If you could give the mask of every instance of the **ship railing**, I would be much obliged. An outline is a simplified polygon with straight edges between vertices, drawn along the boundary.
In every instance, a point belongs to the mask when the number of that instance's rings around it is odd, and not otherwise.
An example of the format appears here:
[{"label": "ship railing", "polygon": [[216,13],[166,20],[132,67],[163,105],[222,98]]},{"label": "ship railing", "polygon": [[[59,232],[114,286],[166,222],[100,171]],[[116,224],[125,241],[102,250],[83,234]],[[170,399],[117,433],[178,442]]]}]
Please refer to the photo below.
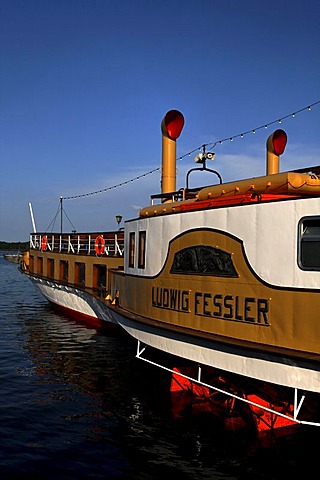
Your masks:
[{"label": "ship railing", "polygon": [[[44,233],[30,234],[30,250],[40,250],[50,252],[70,254],[74,255],[113,256],[123,256],[124,248],[124,232],[121,230],[112,232],[92,233],[81,234],[83,233],[60,234],[58,233]],[[102,247],[99,250],[96,246],[99,236],[103,239]]]},{"label": "ship railing", "polygon": [[41,235],[33,234],[31,234],[29,239],[30,249],[39,249],[41,246]]}]

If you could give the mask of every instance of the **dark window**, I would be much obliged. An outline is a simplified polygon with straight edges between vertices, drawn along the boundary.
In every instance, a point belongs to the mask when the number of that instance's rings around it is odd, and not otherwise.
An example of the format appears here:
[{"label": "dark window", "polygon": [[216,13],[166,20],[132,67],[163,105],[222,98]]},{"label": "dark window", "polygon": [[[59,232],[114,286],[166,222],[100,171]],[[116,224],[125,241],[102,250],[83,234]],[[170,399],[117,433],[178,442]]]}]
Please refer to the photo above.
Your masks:
[{"label": "dark window", "polygon": [[75,274],[74,283],[80,286],[85,286],[85,264],[81,262],[75,262]]},{"label": "dark window", "polygon": [[64,260],[61,260],[60,263],[59,276],[59,280],[63,282],[68,282],[68,262]]},{"label": "dark window", "polygon": [[37,274],[39,275],[43,275],[43,259],[42,257],[38,257],[37,260]]},{"label": "dark window", "polygon": [[94,264],[93,267],[93,287],[98,290],[99,296],[105,293],[106,292],[107,274],[107,269],[105,265]]},{"label": "dark window", "polygon": [[299,226],[299,249],[298,247],[299,255],[298,262],[301,269],[306,270],[320,270],[320,217],[305,217],[300,221]]},{"label": "dark window", "polygon": [[139,234],[139,247],[138,264],[138,268],[145,268],[145,258],[146,238],[146,231],[140,231]]},{"label": "dark window", "polygon": [[135,232],[130,232],[129,237],[129,267],[133,268],[134,267],[135,255]]},{"label": "dark window", "polygon": [[47,262],[47,277],[50,278],[54,278],[54,259],[48,259]]},{"label": "dark window", "polygon": [[34,256],[32,255],[30,255],[29,260],[29,271],[32,273],[34,273]]}]

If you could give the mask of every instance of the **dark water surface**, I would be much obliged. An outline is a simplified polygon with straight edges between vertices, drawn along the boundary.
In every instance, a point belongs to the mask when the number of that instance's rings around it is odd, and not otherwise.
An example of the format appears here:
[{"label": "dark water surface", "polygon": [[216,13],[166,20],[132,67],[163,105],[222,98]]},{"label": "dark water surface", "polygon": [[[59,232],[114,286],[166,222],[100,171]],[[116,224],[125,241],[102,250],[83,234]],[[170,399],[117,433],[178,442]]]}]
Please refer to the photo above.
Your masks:
[{"label": "dark water surface", "polygon": [[0,379],[1,391],[0,414],[0,479],[116,479],[148,480],[153,479],[256,479],[267,480],[288,478],[292,475],[317,478],[320,428],[303,426],[290,435],[257,437],[246,432],[226,432],[211,415],[191,415],[188,407],[178,416],[174,415],[176,408],[169,393],[169,373],[135,358],[136,343],[127,337],[120,338],[93,330],[53,312],[47,302],[28,279],[18,272],[17,265],[7,262],[0,252]]}]

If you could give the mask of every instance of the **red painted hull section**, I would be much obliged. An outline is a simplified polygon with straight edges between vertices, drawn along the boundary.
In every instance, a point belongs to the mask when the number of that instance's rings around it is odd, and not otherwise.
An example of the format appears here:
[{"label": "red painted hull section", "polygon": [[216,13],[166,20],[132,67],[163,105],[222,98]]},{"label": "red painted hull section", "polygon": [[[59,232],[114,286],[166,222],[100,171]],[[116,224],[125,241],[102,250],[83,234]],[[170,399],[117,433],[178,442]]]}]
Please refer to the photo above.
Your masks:
[{"label": "red painted hull section", "polygon": [[97,318],[68,308],[54,303],[50,302],[55,311],[59,312],[71,319],[75,320],[78,323],[80,323],[97,330],[102,330],[111,333],[125,335],[125,331],[120,327],[116,324],[109,322],[103,321]]}]

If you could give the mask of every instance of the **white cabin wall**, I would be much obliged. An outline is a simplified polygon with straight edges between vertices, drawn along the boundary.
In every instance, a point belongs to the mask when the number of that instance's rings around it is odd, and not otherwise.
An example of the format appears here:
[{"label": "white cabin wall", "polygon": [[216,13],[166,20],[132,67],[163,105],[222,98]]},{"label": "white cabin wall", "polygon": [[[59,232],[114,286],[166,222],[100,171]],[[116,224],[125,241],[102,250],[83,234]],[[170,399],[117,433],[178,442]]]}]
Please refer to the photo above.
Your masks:
[{"label": "white cabin wall", "polygon": [[142,270],[125,267],[126,273],[154,276],[158,274],[163,267],[168,251],[169,242],[178,235],[191,229],[200,228],[210,228],[229,233],[243,241],[245,251],[249,262],[256,275],[266,282],[276,286],[287,287],[320,288],[320,272],[300,270],[297,263],[297,228],[298,222],[304,215],[320,215],[320,199],[313,198],[307,199],[240,206],[176,214],[163,215],[156,217],[145,218],[126,223],[126,235],[131,231],[136,231],[136,239],[138,239],[138,230],[147,230],[146,255],[146,268]]}]

